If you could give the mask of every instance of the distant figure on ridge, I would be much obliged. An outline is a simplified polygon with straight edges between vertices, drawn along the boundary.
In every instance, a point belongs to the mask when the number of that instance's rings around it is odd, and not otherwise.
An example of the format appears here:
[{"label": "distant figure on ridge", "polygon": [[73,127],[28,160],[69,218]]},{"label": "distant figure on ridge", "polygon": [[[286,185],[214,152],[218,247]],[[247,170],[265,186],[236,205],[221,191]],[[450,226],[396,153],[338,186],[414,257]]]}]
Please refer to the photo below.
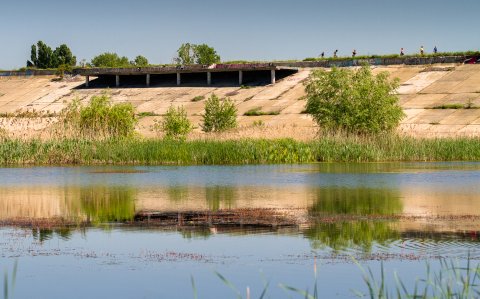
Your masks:
[{"label": "distant figure on ridge", "polygon": [[401,48],[400,52],[400,56],[404,56],[405,55],[404,52],[404,48]]},{"label": "distant figure on ridge", "polygon": [[320,54],[321,58],[324,58],[325,53],[322,51],[321,56]]},{"label": "distant figure on ridge", "polygon": [[352,55],[353,59],[356,55],[357,54],[356,49],[353,49]]},{"label": "distant figure on ridge", "polygon": [[436,46],[435,46],[433,50],[434,54],[437,54],[438,50]]},{"label": "distant figure on ridge", "polygon": [[424,49],[423,44],[420,48],[420,55],[423,56],[424,54]]},{"label": "distant figure on ridge", "polygon": [[336,58],[337,58],[338,49],[337,48],[334,52],[333,57]]}]

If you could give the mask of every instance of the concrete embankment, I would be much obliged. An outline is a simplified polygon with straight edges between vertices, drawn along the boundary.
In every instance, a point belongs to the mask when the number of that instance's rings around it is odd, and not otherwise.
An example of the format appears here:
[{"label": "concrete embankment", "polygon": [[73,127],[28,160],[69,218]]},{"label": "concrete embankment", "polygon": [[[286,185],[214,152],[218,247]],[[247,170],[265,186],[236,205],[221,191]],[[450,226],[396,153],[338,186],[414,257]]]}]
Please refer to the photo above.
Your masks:
[{"label": "concrete embankment", "polygon": [[[151,129],[155,121],[160,121],[163,115],[170,106],[184,106],[190,119],[196,127],[192,138],[205,138],[198,125],[201,121],[205,100],[213,93],[221,97],[230,97],[237,104],[240,129],[221,137],[230,138],[253,137],[292,137],[298,139],[309,139],[315,137],[315,124],[309,116],[303,113],[305,105],[305,95],[303,83],[313,68],[301,68],[298,72],[277,81],[275,85],[269,84],[247,87],[243,86],[222,86],[214,84],[210,86],[152,86],[146,89],[144,84],[133,84],[112,89],[91,87],[84,89],[84,77],[76,77],[56,82],[53,77],[0,77],[0,127],[5,129],[13,136],[36,136],[57,121],[55,115],[74,99],[78,99],[85,103],[94,95],[99,95],[106,92],[111,95],[113,102],[130,102],[135,106],[137,113],[142,115],[137,127],[138,133],[151,138],[157,134]],[[406,65],[374,66],[374,72],[387,71],[394,77],[399,77],[401,84],[399,90],[400,102],[407,116],[403,121],[399,129],[403,134],[426,137],[480,136],[480,109],[474,109],[480,106],[480,65],[446,64],[434,65]],[[251,116],[243,116],[250,109],[257,109],[271,115]],[[21,117],[12,117],[26,111],[34,112]],[[442,107],[456,109],[438,109]]]}]

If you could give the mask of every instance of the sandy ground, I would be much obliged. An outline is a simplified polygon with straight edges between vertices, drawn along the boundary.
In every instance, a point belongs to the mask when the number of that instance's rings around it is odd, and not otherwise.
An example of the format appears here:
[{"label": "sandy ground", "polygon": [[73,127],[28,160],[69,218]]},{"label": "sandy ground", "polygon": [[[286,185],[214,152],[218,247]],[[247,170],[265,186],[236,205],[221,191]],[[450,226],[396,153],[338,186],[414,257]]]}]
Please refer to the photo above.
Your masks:
[{"label": "sandy ground", "polygon": [[[304,109],[305,103],[304,80],[308,77],[310,70],[305,69],[272,85],[248,88],[232,87],[164,87],[142,88],[120,88],[106,89],[84,88],[84,81],[81,77],[58,81],[51,77],[26,78],[22,77],[0,77],[0,127],[11,136],[21,137],[44,136],[58,119],[54,116],[76,98],[85,103],[94,95],[99,95],[106,92],[112,97],[113,102],[131,102],[139,113],[146,113],[156,115],[141,117],[136,130],[145,137],[155,137],[160,135],[152,129],[155,122],[162,121],[162,116],[170,106],[184,106],[195,128],[192,139],[207,138],[241,138],[250,137],[277,138],[286,137],[304,140],[316,138],[316,126],[310,116],[301,113]],[[373,68],[375,73],[386,71],[401,81],[399,90],[400,102],[407,116],[398,129],[402,134],[420,137],[480,136],[480,109],[430,109],[444,104],[460,104],[480,107],[480,65],[437,65],[435,66],[397,66]],[[228,97],[235,101],[238,111],[238,129],[219,135],[204,134],[201,130],[200,125],[205,102],[207,97],[214,93],[221,97]],[[258,108],[266,112],[279,111],[279,115],[249,116],[243,115],[247,110]],[[30,115],[21,117],[13,117],[28,111]],[[195,102],[191,100],[200,96],[206,99]]]}]

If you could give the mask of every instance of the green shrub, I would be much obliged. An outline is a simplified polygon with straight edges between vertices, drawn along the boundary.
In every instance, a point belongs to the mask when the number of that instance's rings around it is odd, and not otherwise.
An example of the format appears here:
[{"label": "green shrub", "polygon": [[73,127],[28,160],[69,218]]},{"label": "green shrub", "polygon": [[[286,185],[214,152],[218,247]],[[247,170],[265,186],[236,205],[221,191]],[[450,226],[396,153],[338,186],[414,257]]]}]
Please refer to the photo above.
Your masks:
[{"label": "green shrub", "polygon": [[112,105],[108,95],[104,95],[100,96],[93,96],[87,106],[83,107],[79,107],[78,120],[79,129],[82,135],[93,138],[126,137],[133,135],[136,122],[137,122],[132,104],[128,103],[124,103]]},{"label": "green shrub", "polygon": [[201,101],[205,99],[205,96],[197,96],[195,97],[190,101],[195,102]]},{"label": "green shrub", "polygon": [[227,98],[221,100],[213,93],[210,98],[206,100],[205,107],[205,113],[203,116],[203,123],[202,127],[203,131],[208,132],[218,132],[223,131],[237,127],[236,116],[237,118],[237,110],[233,101]]},{"label": "green shrub", "polygon": [[190,121],[187,117],[187,113],[183,106],[175,108],[174,106],[170,106],[161,125],[162,128],[165,133],[165,137],[180,140],[185,140],[187,135],[192,131],[192,125]]},{"label": "green shrub", "polygon": [[390,80],[388,73],[384,72],[377,75],[373,75],[369,66],[366,65],[357,70],[333,68],[330,72],[323,70],[314,70],[306,83],[307,101],[306,110],[322,129],[360,134],[376,134],[394,130],[405,115],[398,103],[398,96],[394,93],[399,84],[398,79]]}]

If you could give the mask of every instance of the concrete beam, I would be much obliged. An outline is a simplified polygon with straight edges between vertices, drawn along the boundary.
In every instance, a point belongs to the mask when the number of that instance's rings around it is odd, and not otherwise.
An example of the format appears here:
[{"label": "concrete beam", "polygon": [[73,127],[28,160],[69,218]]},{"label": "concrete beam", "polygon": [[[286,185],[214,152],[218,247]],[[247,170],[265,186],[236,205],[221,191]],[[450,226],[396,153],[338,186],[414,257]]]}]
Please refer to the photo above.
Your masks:
[{"label": "concrete beam", "polygon": [[146,86],[149,87],[150,85],[150,74],[146,74]]},{"label": "concrete beam", "polygon": [[89,83],[90,79],[89,81],[89,76],[86,76],[85,86],[88,87],[89,87]]},{"label": "concrete beam", "polygon": [[181,74],[178,72],[176,73],[177,77],[177,85],[181,85]]},{"label": "concrete beam", "polygon": [[243,71],[240,70],[239,73],[239,85],[241,86],[243,83]]},{"label": "concrete beam", "polygon": [[211,77],[211,72],[207,72],[207,85],[211,85],[212,82]]},{"label": "concrete beam", "polygon": [[276,73],[274,69],[272,70],[271,71],[271,84],[275,84],[276,80]]},{"label": "concrete beam", "polygon": [[116,87],[119,87],[120,85],[120,76],[118,75],[116,75]]}]

